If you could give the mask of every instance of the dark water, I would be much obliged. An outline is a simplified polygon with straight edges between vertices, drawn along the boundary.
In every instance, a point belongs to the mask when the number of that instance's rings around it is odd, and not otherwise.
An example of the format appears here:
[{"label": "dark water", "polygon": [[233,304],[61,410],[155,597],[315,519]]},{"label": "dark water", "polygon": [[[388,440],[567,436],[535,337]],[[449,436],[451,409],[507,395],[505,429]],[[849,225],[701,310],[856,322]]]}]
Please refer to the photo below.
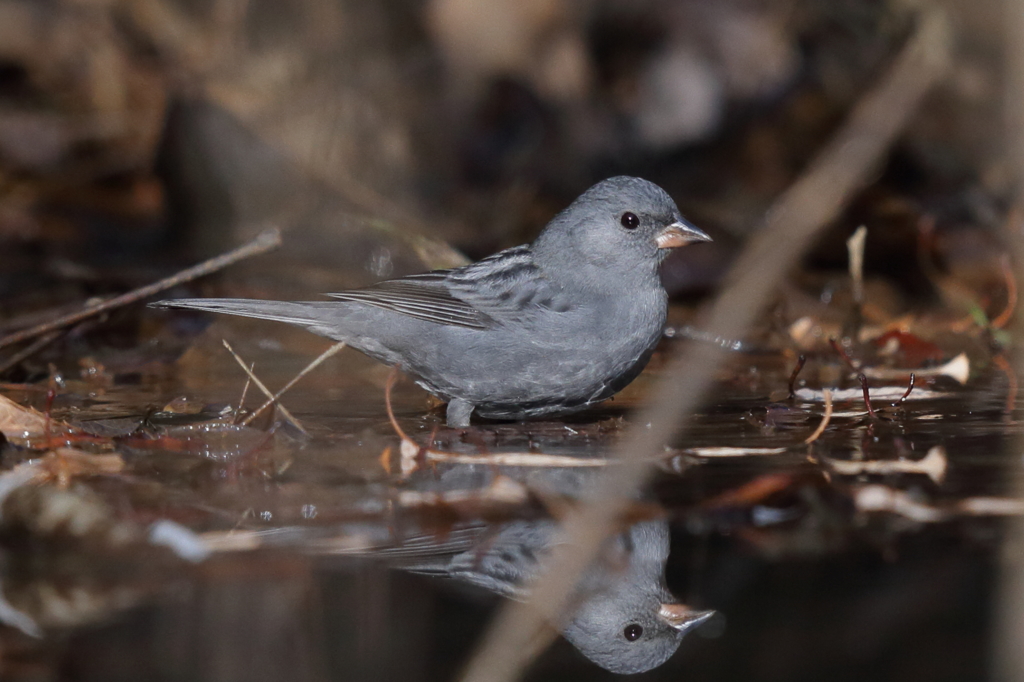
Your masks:
[{"label": "dark water", "polygon": [[[126,466],[119,474],[79,477],[67,488],[26,486],[3,501],[2,591],[8,605],[45,635],[38,639],[11,628],[3,631],[0,676],[6,680],[447,680],[458,674],[502,599],[480,586],[402,571],[389,549],[423,537],[442,547],[461,530],[478,529],[482,543],[513,521],[545,523],[558,504],[582,494],[600,468],[505,467],[479,463],[426,465],[408,477],[383,469],[380,454],[389,447],[396,467],[398,442],[385,414],[382,387],[388,371],[347,350],[302,382],[284,401],[309,434],[286,424],[239,429],[214,420],[221,407],[236,403],[245,377],[228,355],[209,346],[210,361],[180,362],[177,376],[120,387],[68,382],[54,405],[54,416],[113,437]],[[790,361],[771,353],[735,356],[691,428],[667,453],[647,494],[637,502],[635,515],[666,525],[672,542],[664,577],[678,600],[719,614],[689,634],[669,662],[637,679],[838,680],[889,679],[963,680],[985,678],[990,666],[991,622],[1004,517],[964,512],[963,500],[1012,496],[1020,466],[1010,446],[1021,425],[1006,416],[1007,376],[995,369],[978,371],[965,388],[946,378],[921,382],[902,406],[872,419],[860,400],[836,402],[830,426],[812,447],[802,444],[822,418],[821,402],[769,399],[785,387]],[[415,440],[444,452],[480,455],[516,451],[599,459],[619,432],[659,367],[657,357],[651,371],[612,404],[568,420],[525,424],[481,423],[467,432],[450,431],[410,382],[399,383],[394,401],[400,424]],[[280,386],[317,352],[272,346],[241,336],[235,346],[270,387]],[[562,638],[531,667],[527,679],[612,679]],[[222,542],[203,562],[188,561],[149,540],[147,529],[160,518]],[[920,460],[938,445],[949,459],[943,477],[918,473],[843,474],[827,460]],[[857,508],[865,485],[895,495],[936,518]],[[715,447],[784,449],[779,453],[706,456]],[[26,450],[7,445],[5,470],[27,458]],[[178,395],[191,399],[176,415],[160,409]],[[39,391],[8,395],[40,406]],[[495,482],[511,482],[512,498],[501,497]],[[248,407],[263,402],[250,388]]]}]

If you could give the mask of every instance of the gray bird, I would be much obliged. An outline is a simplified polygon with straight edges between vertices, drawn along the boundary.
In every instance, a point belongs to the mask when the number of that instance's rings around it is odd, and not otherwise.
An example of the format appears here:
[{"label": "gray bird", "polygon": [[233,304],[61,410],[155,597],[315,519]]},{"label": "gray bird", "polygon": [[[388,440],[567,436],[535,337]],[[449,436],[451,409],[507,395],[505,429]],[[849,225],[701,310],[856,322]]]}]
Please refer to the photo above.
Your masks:
[{"label": "gray bird", "polygon": [[472,412],[487,418],[514,420],[567,414],[607,399],[631,382],[643,370],[662,334],[667,312],[667,298],[658,269],[669,249],[711,238],[683,220],[672,198],[658,186],[639,178],[619,176],[595,184],[552,220],[531,245],[512,247],[470,265],[384,281],[368,287],[329,295],[338,301],[296,302],[237,299],[182,299],[157,302],[154,306],[195,309],[291,323],[331,339],[342,341],[374,358],[413,375],[422,387],[448,403],[446,420],[451,427],[468,427]]},{"label": "gray bird", "polygon": [[[638,523],[610,540],[602,557],[585,572],[574,594],[572,615],[561,625],[562,635],[590,660],[613,673],[638,674],[662,665],[676,652],[685,634],[711,617],[715,612],[696,610],[677,602],[665,586],[663,574],[669,551],[668,525],[663,519]],[[511,521],[481,534],[474,529],[455,531],[442,541],[430,536],[415,538],[377,555],[406,570],[455,579],[519,600],[527,598],[529,586],[539,571],[541,561],[557,538],[558,523],[551,520]]]}]

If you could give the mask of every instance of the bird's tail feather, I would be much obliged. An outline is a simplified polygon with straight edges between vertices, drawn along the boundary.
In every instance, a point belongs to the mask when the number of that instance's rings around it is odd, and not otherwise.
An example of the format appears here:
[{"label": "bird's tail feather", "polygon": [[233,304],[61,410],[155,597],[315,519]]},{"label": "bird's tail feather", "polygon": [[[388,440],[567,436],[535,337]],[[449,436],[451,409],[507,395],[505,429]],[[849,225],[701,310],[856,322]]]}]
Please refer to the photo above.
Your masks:
[{"label": "bird's tail feather", "polygon": [[178,299],[158,301],[150,304],[152,307],[189,309],[283,322],[298,325],[308,326],[316,322],[315,309],[310,303],[247,299],[225,299],[208,298],[204,299]]}]

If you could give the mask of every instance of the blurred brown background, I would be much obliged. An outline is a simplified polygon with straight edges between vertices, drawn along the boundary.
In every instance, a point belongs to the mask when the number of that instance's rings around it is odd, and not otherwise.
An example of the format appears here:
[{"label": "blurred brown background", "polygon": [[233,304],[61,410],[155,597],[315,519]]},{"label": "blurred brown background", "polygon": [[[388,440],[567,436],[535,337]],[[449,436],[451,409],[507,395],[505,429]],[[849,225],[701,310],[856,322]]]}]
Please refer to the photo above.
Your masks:
[{"label": "blurred brown background", "polygon": [[[459,260],[458,252],[473,258],[530,239],[552,214],[597,179],[620,173],[641,175],[664,185],[690,219],[716,236],[715,247],[676,256],[665,273],[671,290],[708,290],[733,250],[829,135],[909,34],[919,3],[904,0],[803,2],[792,0],[665,1],[451,0],[375,2],[367,0],[173,0],[77,1],[3,0],[0,4],[0,239],[4,240],[0,313],[30,305],[21,298],[112,276],[139,277],[138,269],[209,255],[273,222],[287,229],[286,255],[320,277],[292,284],[296,289],[320,291]],[[924,106],[874,183],[810,260],[841,267],[843,238],[858,222],[872,222],[869,267],[905,270],[921,215],[931,216],[943,234],[998,225],[1008,176],[1001,156],[999,2],[947,2],[956,41],[953,72]],[[894,273],[919,290],[912,273]]]}]

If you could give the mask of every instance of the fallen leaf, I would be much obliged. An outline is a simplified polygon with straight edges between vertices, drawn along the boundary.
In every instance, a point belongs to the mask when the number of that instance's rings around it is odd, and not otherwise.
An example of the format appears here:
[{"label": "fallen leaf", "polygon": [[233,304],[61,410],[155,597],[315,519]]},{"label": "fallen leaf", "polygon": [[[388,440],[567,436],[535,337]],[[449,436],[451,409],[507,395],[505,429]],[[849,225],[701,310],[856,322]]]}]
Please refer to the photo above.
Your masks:
[{"label": "fallen leaf", "polygon": [[7,439],[21,444],[33,438],[43,436],[47,428],[47,420],[45,416],[34,409],[22,406],[4,396],[0,395],[0,430]]}]

